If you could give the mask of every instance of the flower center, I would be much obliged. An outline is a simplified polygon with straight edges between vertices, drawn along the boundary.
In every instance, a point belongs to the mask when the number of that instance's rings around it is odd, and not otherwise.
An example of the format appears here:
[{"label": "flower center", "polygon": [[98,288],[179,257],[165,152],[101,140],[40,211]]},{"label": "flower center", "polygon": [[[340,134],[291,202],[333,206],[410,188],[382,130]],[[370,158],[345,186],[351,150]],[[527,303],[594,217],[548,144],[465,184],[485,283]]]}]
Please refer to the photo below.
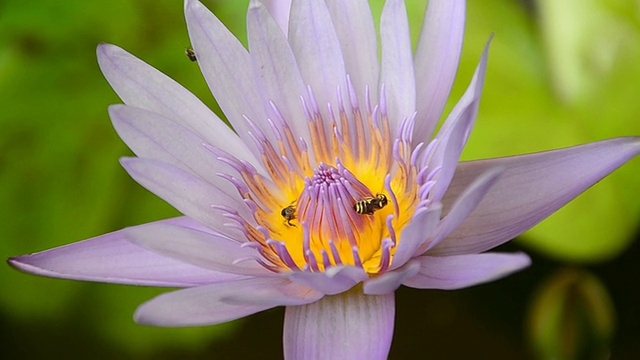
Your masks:
[{"label": "flower center", "polygon": [[[247,119],[253,130],[251,135],[260,151],[266,174],[261,174],[249,164],[233,158],[219,149],[213,150],[219,158],[234,167],[242,179],[227,175],[222,175],[235,185],[247,205],[254,214],[253,219],[244,219],[231,210],[228,217],[239,223],[250,242],[245,245],[255,247],[263,257],[259,262],[273,271],[324,271],[332,266],[349,265],[360,267],[369,274],[381,273],[391,265],[401,230],[411,219],[418,206],[426,206],[424,186],[419,180],[418,149],[412,152],[410,144],[413,118],[405,119],[399,124],[397,136],[391,137],[383,90],[380,95],[382,103],[372,109],[368,100],[365,111],[361,111],[354,94],[350,98],[350,106],[345,106],[338,91],[338,111],[321,112],[313,99],[313,94],[309,90],[308,101],[302,100],[311,142],[309,146],[297,138],[274,103],[272,107],[276,116],[268,121],[272,134],[266,135],[260,127]],[[348,93],[356,94],[351,87]]]}]

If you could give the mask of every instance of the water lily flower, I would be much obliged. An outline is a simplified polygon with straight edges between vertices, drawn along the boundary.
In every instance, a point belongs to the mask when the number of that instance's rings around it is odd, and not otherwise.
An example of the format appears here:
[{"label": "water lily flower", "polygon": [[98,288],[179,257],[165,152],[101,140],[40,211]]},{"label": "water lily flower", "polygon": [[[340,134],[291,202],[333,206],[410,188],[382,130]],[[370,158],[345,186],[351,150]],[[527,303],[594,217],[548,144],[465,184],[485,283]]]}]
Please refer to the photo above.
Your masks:
[{"label": "water lily flower", "polygon": [[423,289],[458,289],[498,279],[531,264],[527,254],[486,252],[526,231],[640,152],[640,137],[617,138],[559,150],[510,157],[464,162],[458,160],[475,122],[487,64],[488,44],[467,90],[437,132],[433,135],[453,82],[461,50],[465,17],[464,0],[430,0],[416,51],[412,53],[404,1],[387,0],[380,19],[380,59],[374,24],[367,1],[295,1],[281,13],[256,0],[248,8],[248,51],[198,0],[185,0],[185,12],[190,38],[201,69],[232,130],[195,97],[168,77],[113,44],[97,47],[100,69],[125,104],[108,108],[114,127],[137,157],[121,159],[122,166],[136,181],[180,211],[184,216],[136,226],[39,253],[11,258],[8,262],[17,269],[43,276],[115,283],[184,288],[158,296],[137,308],[136,322],[160,326],[191,326],[225,322],[278,306],[286,306],[283,338],[285,358],[385,358],[390,348],[394,325],[394,291],[401,285]]}]

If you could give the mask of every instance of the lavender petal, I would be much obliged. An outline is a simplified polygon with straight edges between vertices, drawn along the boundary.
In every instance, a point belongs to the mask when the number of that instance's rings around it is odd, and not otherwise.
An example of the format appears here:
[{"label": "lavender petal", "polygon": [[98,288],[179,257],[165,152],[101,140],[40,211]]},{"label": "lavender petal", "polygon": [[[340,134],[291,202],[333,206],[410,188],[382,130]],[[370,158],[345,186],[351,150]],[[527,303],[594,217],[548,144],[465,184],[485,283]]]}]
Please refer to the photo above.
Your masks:
[{"label": "lavender petal", "polygon": [[336,0],[327,0],[327,4],[340,44],[347,72],[358,94],[358,101],[361,107],[367,102],[363,90],[367,88],[371,90],[370,101],[374,104],[378,103],[378,95],[375,90],[378,86],[379,67],[378,58],[377,35],[369,4],[366,0],[354,0],[350,1]]},{"label": "lavender petal", "polygon": [[471,254],[447,256],[424,256],[418,257],[413,260],[419,262],[421,266],[418,274],[404,281],[403,284],[410,287],[424,289],[435,289],[450,290],[464,288],[496,280],[530,265],[531,261],[529,257],[523,253],[508,254],[496,253],[484,253],[482,254]]},{"label": "lavender petal", "polygon": [[443,166],[438,175],[438,181],[433,191],[435,200],[440,200],[447,189],[455,172],[459,157],[468,139],[475,122],[485,77],[490,40],[486,46],[476,70],[469,86],[459,101],[454,107],[436,136],[442,142],[436,150],[434,157],[435,163],[430,164],[434,167]]},{"label": "lavender petal", "polygon": [[[317,296],[309,296],[308,289],[302,288],[284,279],[276,277],[261,277],[255,278],[243,279],[185,289],[163,294],[141,305],[137,310],[134,316],[136,322],[143,324],[168,327],[210,325],[217,324],[233,320],[280,305],[293,304],[303,304],[316,300]],[[236,301],[237,298],[252,299],[246,303]]]},{"label": "lavender petal", "polygon": [[416,105],[417,115],[413,138],[415,143],[428,142],[440,118],[450,92],[458,66],[464,36],[465,14],[465,0],[430,0],[427,7],[425,18],[416,50],[415,58],[416,94],[417,101]]},{"label": "lavender petal", "polygon": [[[104,75],[120,98],[127,104],[157,113],[171,119],[202,137],[212,144],[216,144],[222,139],[238,139],[237,135],[194,95],[176,82],[152,67],[117,46],[108,44],[100,44],[97,49],[98,62]],[[248,148],[239,141],[230,141],[229,152],[239,158],[250,160],[255,159]]]},{"label": "lavender petal", "polygon": [[482,252],[501,244],[521,234],[554,212],[598,181],[629,160],[640,153],[640,137],[622,137],[568,148],[517,156],[460,163],[455,177],[443,201],[447,207],[473,179],[489,168],[498,166],[506,169],[479,205],[461,226],[439,244],[429,251],[429,254],[446,255]]},{"label": "lavender petal", "polygon": [[327,296],[317,302],[302,306],[288,306],[285,311],[284,332],[284,358],[289,359],[369,359],[374,360],[387,358],[393,334],[395,302],[393,293],[382,295],[364,295],[359,290],[355,290],[333,296]]},{"label": "lavender petal", "polygon": [[218,234],[214,234],[185,227],[162,223],[158,224],[153,223],[123,230],[125,237],[133,243],[154,253],[196,266],[216,271],[241,275],[262,276],[271,273],[254,261],[245,261],[235,264],[236,260],[261,257],[254,248],[241,247],[242,242],[224,237]]},{"label": "lavender petal", "polygon": [[[245,144],[254,144],[248,133],[251,129],[243,116],[256,120],[261,120],[266,118],[260,95],[253,76],[251,58],[248,52],[240,42],[222,23],[219,19],[197,0],[185,0],[185,17],[192,45],[198,57],[198,63],[213,95],[231,124]],[[260,159],[260,154],[255,146],[249,146],[256,158]],[[227,139],[229,138],[216,134],[218,138]],[[262,130],[269,130],[265,125]],[[251,161],[254,165],[258,163]]]},{"label": "lavender petal", "polygon": [[412,116],[415,111],[415,80],[410,38],[407,15],[404,0],[390,0],[385,3],[380,21],[380,33],[382,50],[381,61],[381,84],[384,84],[388,109],[388,116],[392,132],[395,132],[401,120]]},{"label": "lavender petal", "polygon": [[[256,0],[252,0],[247,15],[247,26],[249,47],[253,66],[253,74],[261,95],[261,101],[267,112],[267,117],[274,119],[278,117],[270,105],[271,102],[277,106],[279,112],[295,134],[303,138],[310,144],[310,138],[307,120],[300,101],[300,96],[306,98],[307,91],[304,85],[299,68],[291,48],[285,36],[262,3]],[[251,119],[258,123],[267,122],[262,119]],[[270,131],[265,131],[265,135],[275,141],[274,137],[270,137]]]},{"label": "lavender petal", "polygon": [[[333,109],[338,109],[338,103],[347,103],[347,88],[345,66],[341,49],[329,12],[325,3],[321,1],[296,1],[292,3],[291,16],[288,39],[300,70],[304,83],[310,86],[314,93],[316,102],[321,105],[320,110],[326,119],[328,116],[326,104],[331,104]],[[341,89],[342,99],[337,101],[337,88]]]},{"label": "lavender petal", "polygon": [[[218,160],[204,144],[213,146],[197,135],[186,128],[161,115],[130,106],[122,105],[114,105],[109,107],[109,113],[117,133],[138,157],[158,160],[170,164],[201,178],[211,184],[221,189],[226,193],[233,193],[236,189],[230,182],[220,177],[219,173],[236,175],[237,171],[224,162]],[[234,147],[222,138],[215,146],[227,150]]]},{"label": "lavender petal", "polygon": [[409,261],[399,268],[392,271],[386,272],[368,280],[363,283],[363,292],[368,295],[380,295],[390,293],[394,291],[404,283],[404,281],[415,276],[420,270],[420,262],[416,261]]},{"label": "lavender petal", "polygon": [[244,203],[236,197],[232,197],[210,184],[180,169],[168,164],[155,160],[135,158],[121,158],[121,164],[134,180],[167,202],[185,215],[189,216],[214,230],[231,238],[242,238],[242,232],[222,225],[224,220],[221,215],[221,211],[211,205],[221,205],[238,211],[241,216],[247,219],[251,219],[251,213]]},{"label": "lavender petal", "polygon": [[[237,275],[212,271],[181,262],[167,257],[161,256],[135,245],[126,239],[124,235],[126,229],[37,253],[10,258],[8,263],[19,270],[37,275],[67,279],[150,286],[181,287],[188,287],[232,280],[241,278]],[[152,224],[169,224],[204,231],[203,227],[195,221],[187,217],[181,217],[159,221]]]}]

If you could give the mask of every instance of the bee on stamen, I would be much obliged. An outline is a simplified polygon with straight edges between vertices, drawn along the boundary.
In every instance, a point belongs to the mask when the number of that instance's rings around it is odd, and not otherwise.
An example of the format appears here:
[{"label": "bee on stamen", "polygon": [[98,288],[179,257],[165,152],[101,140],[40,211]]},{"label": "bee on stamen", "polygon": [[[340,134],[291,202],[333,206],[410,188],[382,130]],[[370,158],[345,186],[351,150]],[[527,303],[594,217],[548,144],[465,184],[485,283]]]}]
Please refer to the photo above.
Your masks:
[{"label": "bee on stamen", "polygon": [[281,210],[281,214],[283,218],[284,218],[287,225],[291,226],[296,227],[295,225],[291,223],[291,221],[296,219],[295,212],[296,210],[294,205],[293,204],[288,206]]},{"label": "bee on stamen", "polygon": [[367,197],[357,202],[353,207],[356,213],[364,215],[372,215],[376,211],[381,209],[385,207],[388,203],[387,197],[383,194],[376,194],[375,197]]},{"label": "bee on stamen", "polygon": [[195,51],[190,47],[189,47],[185,49],[185,54],[189,59],[190,61],[195,62],[197,61],[197,57]]}]

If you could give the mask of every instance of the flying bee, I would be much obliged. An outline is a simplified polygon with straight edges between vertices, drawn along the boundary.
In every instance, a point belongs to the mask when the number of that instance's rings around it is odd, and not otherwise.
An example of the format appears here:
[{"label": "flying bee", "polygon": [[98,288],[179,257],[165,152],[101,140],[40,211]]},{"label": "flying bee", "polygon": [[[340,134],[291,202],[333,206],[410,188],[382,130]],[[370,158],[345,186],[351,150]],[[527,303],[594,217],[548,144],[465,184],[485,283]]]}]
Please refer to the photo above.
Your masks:
[{"label": "flying bee", "polygon": [[296,209],[294,205],[292,204],[288,206],[281,210],[281,214],[285,221],[289,226],[291,226],[295,227],[295,225],[291,223],[291,221],[296,219],[295,213]]},{"label": "flying bee", "polygon": [[381,209],[385,207],[388,203],[387,197],[383,194],[378,193],[373,197],[367,197],[357,202],[353,207],[356,213],[364,215],[372,215],[376,211]]},{"label": "flying bee", "polygon": [[195,51],[190,47],[189,47],[185,49],[185,54],[192,62],[196,62],[197,61],[197,57]]}]

